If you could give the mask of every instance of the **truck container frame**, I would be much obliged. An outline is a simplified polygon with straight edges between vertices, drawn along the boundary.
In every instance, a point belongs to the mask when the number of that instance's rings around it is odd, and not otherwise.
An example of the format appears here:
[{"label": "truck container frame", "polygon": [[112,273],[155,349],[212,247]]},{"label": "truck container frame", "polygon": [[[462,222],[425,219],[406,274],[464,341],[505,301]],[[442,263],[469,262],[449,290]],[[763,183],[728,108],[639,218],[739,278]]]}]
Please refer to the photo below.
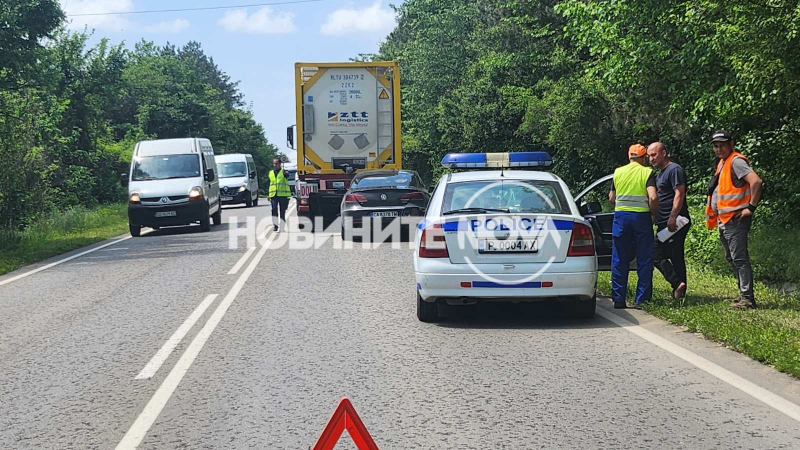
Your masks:
[{"label": "truck container frame", "polygon": [[[290,126],[287,130],[287,145],[297,151],[297,169],[298,179],[296,193],[298,215],[311,218],[322,217],[328,224],[339,216],[341,202],[355,174],[363,171],[379,169],[402,169],[402,155],[400,105],[400,74],[399,63],[392,61],[374,62],[322,63],[295,63],[295,84],[296,126]],[[391,112],[392,116],[391,137],[391,145],[381,149],[378,138],[377,151],[351,158],[352,167],[344,163],[336,167],[333,160],[322,159],[307,142],[314,132],[313,117],[309,119],[304,100],[306,93],[331,69],[367,69],[376,79],[376,88],[387,89],[391,96]],[[381,114],[376,101],[376,115]],[[295,127],[297,136],[296,145],[294,141]],[[344,161],[349,158],[337,158]]]}]

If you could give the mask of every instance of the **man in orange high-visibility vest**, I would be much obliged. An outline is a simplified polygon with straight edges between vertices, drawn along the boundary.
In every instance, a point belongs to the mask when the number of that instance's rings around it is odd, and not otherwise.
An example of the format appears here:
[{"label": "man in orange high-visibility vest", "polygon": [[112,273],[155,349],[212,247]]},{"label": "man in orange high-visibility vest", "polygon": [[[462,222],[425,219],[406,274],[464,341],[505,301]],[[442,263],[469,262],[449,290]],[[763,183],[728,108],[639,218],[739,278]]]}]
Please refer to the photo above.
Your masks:
[{"label": "man in orange high-visibility vest", "polygon": [[709,183],[708,200],[706,211],[706,223],[709,230],[719,226],[721,241],[728,261],[731,265],[738,282],[739,296],[733,300],[733,309],[748,309],[756,307],[753,286],[753,273],[748,251],[748,236],[752,223],[753,214],[761,199],[762,191],[762,179],[754,172],[745,156],[734,150],[734,142],[730,133],[726,131],[716,131],[712,138],[712,144],[719,161],[714,175]]}]

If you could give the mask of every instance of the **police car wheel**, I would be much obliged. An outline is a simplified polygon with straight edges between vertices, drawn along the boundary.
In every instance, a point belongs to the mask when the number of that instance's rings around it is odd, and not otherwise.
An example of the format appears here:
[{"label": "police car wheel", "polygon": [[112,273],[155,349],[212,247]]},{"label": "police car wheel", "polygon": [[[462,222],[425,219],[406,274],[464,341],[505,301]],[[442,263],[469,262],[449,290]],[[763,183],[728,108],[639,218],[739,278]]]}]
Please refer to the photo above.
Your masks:
[{"label": "police car wheel", "polygon": [[589,319],[593,318],[595,314],[596,304],[596,296],[589,300],[577,300],[573,306],[573,315],[577,318],[585,319]]},{"label": "police car wheel", "polygon": [[427,302],[423,300],[417,291],[417,315],[419,320],[423,322],[437,322],[439,318],[438,308],[439,306],[437,302]]}]

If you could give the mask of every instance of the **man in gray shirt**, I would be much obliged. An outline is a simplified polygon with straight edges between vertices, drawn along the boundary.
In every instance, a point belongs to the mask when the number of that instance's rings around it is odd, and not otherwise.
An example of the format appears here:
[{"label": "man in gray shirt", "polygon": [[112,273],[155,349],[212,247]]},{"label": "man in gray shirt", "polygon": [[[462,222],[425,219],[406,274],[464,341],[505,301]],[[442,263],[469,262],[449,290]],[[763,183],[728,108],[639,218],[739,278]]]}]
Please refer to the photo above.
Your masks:
[{"label": "man in gray shirt", "polygon": [[716,155],[719,159],[716,172],[709,185],[709,200],[706,211],[708,229],[719,227],[721,240],[726,256],[738,281],[739,296],[733,300],[733,309],[748,309],[756,307],[753,289],[753,273],[748,251],[748,235],[751,227],[753,214],[761,199],[762,191],[762,179],[752,170],[746,157],[734,150],[734,141],[728,131],[716,131],[712,138],[712,144]]},{"label": "man in gray shirt", "polygon": [[663,143],[656,142],[649,145],[647,150],[651,165],[659,170],[656,180],[656,184],[658,200],[658,209],[655,223],[659,232],[666,228],[674,234],[665,241],[655,240],[654,257],[654,264],[670,284],[672,288],[674,298],[684,297],[687,289],[687,275],[684,251],[685,242],[691,222],[678,231],[677,220],[679,216],[690,218],[686,201],[687,178],[684,169],[679,165],[671,160]]}]

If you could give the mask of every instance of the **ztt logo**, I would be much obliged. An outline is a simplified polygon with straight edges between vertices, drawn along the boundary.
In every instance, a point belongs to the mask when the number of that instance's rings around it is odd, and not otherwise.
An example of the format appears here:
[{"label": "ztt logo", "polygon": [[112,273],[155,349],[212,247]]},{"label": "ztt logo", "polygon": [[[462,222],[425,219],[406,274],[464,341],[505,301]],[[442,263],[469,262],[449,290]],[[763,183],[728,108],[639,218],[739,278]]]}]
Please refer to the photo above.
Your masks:
[{"label": "ztt logo", "polygon": [[360,112],[352,111],[354,112],[327,112],[329,122],[364,122],[368,120],[368,112],[364,111]]}]

